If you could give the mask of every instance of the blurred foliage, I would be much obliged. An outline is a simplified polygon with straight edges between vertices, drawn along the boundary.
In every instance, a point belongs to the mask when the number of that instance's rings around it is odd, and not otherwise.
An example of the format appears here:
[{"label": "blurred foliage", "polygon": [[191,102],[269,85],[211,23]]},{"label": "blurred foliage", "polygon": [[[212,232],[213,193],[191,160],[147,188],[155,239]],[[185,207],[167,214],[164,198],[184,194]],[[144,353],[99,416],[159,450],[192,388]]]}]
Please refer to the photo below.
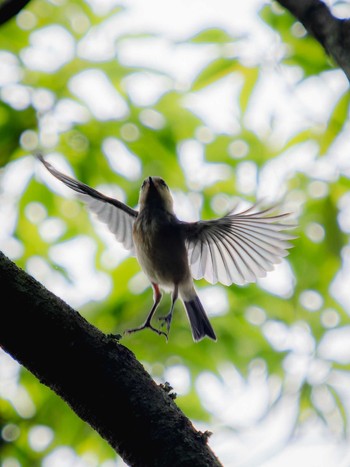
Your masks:
[{"label": "blurred foliage", "polygon": [[[218,28],[208,28],[178,43],[199,47],[214,47],[215,52],[187,87],[176,86],[173,79],[162,70],[125,65],[118,58],[118,45],[125,41],[152,40],[152,35],[122,35],[117,38],[112,59],[89,60],[79,53],[78,43],[91,32],[107,26],[108,20],[123,13],[120,6],[105,14],[96,13],[90,5],[81,0],[64,3],[39,0],[30,4],[18,18],[7,23],[0,30],[0,59],[18,74],[12,83],[1,82],[0,123],[0,159],[5,181],[11,169],[25,163],[28,176],[18,189],[11,208],[15,213],[10,234],[16,248],[8,251],[19,265],[33,273],[33,264],[40,264],[45,270],[39,278],[43,283],[50,274],[66,286],[77,287],[77,277],[51,253],[56,245],[69,245],[70,241],[83,235],[93,240],[95,247],[93,255],[96,271],[86,279],[85,289],[94,289],[94,281],[98,274],[111,278],[111,288],[103,299],[85,302],[79,311],[104,332],[119,332],[139,324],[153,303],[151,289],[144,285],[135,259],[115,260],[105,234],[101,234],[79,203],[57,195],[38,175],[37,167],[31,154],[39,148],[46,153],[61,154],[81,181],[95,187],[116,185],[129,205],[136,206],[141,179],[150,174],[162,175],[174,192],[194,195],[190,200],[200,198],[201,217],[208,218],[221,214],[211,201],[215,198],[225,202],[236,195],[255,201],[255,192],[240,192],[239,172],[250,161],[257,170],[257,179],[273,160],[284,162],[284,155],[310,141],[317,145],[319,157],[327,158],[345,129],[349,110],[349,94],[345,93],[334,105],[322,130],[316,124],[303,129],[276,145],[271,140],[271,133],[263,137],[250,128],[247,115],[260,82],[262,68],[257,64],[246,64],[237,53],[228,53],[242,38]],[[318,346],[330,328],[341,328],[349,324],[348,313],[331,293],[331,285],[343,264],[342,254],[348,242],[348,233],[341,229],[338,220],[341,199],[349,192],[350,180],[341,174],[334,180],[320,181],[316,174],[293,168],[283,181],[282,197],[299,211],[298,238],[288,260],[292,274],[291,292],[282,294],[269,292],[259,285],[226,288],[215,286],[227,299],[228,305],[224,313],[211,318],[218,337],[217,343],[206,340],[194,345],[181,303],[177,305],[169,342],[147,331],[123,338],[122,342],[130,348],[158,381],[164,381],[168,369],[179,367],[187,369],[191,385],[176,401],[193,420],[214,420],[218,416],[205,410],[196,390],[196,379],[204,372],[211,372],[223,381],[221,369],[227,364],[233,365],[245,378],[249,376],[254,362],[265,362],[267,379],[277,377],[280,384],[277,400],[292,391],[286,361],[298,352],[289,341],[278,343],[279,333],[291,333],[301,328],[313,345],[308,358],[318,360]],[[44,458],[60,446],[73,446],[78,455],[94,453],[100,465],[115,454],[92,430],[79,420],[63,402],[26,371],[13,369],[14,397],[0,392],[0,458],[16,458],[22,466],[39,466]],[[299,70],[301,84],[311,77],[331,71],[331,65],[319,44],[305,35],[290,14],[266,5],[259,13],[265,24],[279,34],[284,49],[279,66]],[[186,100],[232,76],[236,77],[240,83],[237,99],[239,129],[231,134],[208,130],[203,119],[186,105]],[[99,118],[72,89],[71,78],[85,71],[98,69],[103,72],[128,108],[123,117]],[[28,48],[39,46],[34,33],[53,25],[59,25],[74,41],[74,54],[51,72],[26,66]],[[315,403],[314,392],[321,387],[329,392],[346,428],[347,418],[342,399],[332,381],[332,370],[349,371],[348,364],[328,360],[329,370],[323,379],[313,382],[305,376],[292,386],[299,399],[301,421],[312,412],[330,424],[331,414]],[[151,105],[137,104],[128,90],[127,80],[145,72],[168,83],[167,88]],[[202,147],[207,175],[221,167],[225,173],[212,181],[193,177],[180,157],[181,145],[187,141],[194,141]],[[137,155],[141,170],[126,175],[122,167],[109,161],[103,145],[108,138],[117,138],[129,155]],[[61,220],[64,229],[50,239],[43,234],[44,224],[50,220]],[[52,441],[45,444],[32,442],[35,427],[46,427],[46,433],[53,433]],[[308,308],[300,297],[312,291],[320,301],[319,306]],[[60,122],[62,103],[77,111]],[[159,313],[165,314],[170,304],[170,296],[164,296]],[[276,326],[272,338],[266,330],[269,325]],[[196,283],[199,289],[208,287],[203,280]],[[39,209],[39,216],[29,214],[32,208]],[[334,318],[332,323],[324,319],[325,313]],[[272,134],[276,123],[270,122]],[[22,92],[24,99],[15,98]]]}]

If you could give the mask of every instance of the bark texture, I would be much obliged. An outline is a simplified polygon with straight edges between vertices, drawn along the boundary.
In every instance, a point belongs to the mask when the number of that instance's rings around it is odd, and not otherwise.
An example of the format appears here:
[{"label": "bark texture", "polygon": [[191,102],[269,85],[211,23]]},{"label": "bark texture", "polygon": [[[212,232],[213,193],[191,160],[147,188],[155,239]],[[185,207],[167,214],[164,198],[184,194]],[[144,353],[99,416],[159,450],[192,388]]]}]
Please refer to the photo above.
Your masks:
[{"label": "bark texture", "polygon": [[131,351],[87,322],[80,314],[50,292],[34,279],[14,264],[0,252],[0,287],[3,306],[0,313],[0,346],[29,370],[44,384],[48,386],[70,405],[77,415],[92,426],[120,455],[128,465],[140,467],[175,466],[220,466],[220,463],[207,444],[207,435],[197,431],[176,405],[168,391],[155,383],[137,360]]},{"label": "bark texture", "polygon": [[30,0],[4,0],[4,1],[0,3],[0,25],[3,24],[11,19],[17,15],[21,9],[22,9],[28,4]]},{"label": "bark texture", "polygon": [[339,67],[342,68],[348,79],[350,80],[350,21],[347,19],[340,19],[335,17],[331,12],[329,8],[323,1],[317,0],[277,0],[279,4],[289,10],[304,26],[307,31],[318,40],[324,48],[328,55],[332,57]]}]

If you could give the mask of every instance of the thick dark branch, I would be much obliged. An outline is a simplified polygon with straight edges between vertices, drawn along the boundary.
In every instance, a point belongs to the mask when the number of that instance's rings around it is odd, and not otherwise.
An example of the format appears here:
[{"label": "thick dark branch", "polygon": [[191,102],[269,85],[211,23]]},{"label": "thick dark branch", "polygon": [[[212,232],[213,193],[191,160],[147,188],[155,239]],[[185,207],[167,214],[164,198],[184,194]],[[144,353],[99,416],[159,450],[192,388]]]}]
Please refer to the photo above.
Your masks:
[{"label": "thick dark branch", "polygon": [[22,9],[28,4],[30,0],[6,0],[1,2],[0,3],[0,25],[5,23],[18,14],[21,9]]},{"label": "thick dark branch", "polygon": [[93,427],[121,456],[129,465],[139,467],[174,466],[217,466],[221,465],[206,443],[207,436],[197,431],[176,405],[170,395],[155,383],[129,350],[104,334],[90,324],[77,312],[51,293],[33,278],[21,270],[0,252],[0,286],[2,305],[0,316],[0,345],[10,354],[67,402],[76,413]]},{"label": "thick dark branch", "polygon": [[343,70],[350,81],[350,21],[341,19],[334,17],[326,4],[319,0],[277,0],[281,5],[287,9],[303,24],[307,31],[317,39],[327,52]]}]

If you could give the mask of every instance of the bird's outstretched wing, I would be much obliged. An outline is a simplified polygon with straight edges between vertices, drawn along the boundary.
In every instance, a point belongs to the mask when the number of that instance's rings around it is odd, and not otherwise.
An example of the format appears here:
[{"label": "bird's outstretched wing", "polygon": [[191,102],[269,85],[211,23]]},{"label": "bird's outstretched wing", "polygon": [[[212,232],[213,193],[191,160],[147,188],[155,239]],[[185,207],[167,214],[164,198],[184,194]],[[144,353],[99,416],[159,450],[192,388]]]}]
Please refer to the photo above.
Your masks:
[{"label": "bird's outstretched wing", "polygon": [[62,173],[56,169],[40,155],[36,155],[50,173],[67,186],[78,193],[78,198],[84,202],[92,212],[96,214],[98,219],[106,224],[111,232],[115,235],[116,239],[123,244],[124,248],[133,251],[134,246],[133,242],[132,231],[133,222],[139,213],[122,202],[106,196],[85,184],[74,179]]},{"label": "bird's outstretched wing", "polygon": [[260,277],[264,277],[267,271],[272,270],[274,265],[280,262],[282,257],[288,254],[287,249],[293,246],[288,242],[296,237],[282,231],[296,227],[297,226],[283,222],[289,217],[291,213],[275,214],[276,206],[259,212],[257,204],[244,211],[236,213],[232,212],[221,218],[213,220],[190,223],[181,222],[187,244],[189,261],[192,274],[195,279],[205,278],[210,283],[222,282],[225,286],[234,283],[241,285],[248,282],[254,282]]}]

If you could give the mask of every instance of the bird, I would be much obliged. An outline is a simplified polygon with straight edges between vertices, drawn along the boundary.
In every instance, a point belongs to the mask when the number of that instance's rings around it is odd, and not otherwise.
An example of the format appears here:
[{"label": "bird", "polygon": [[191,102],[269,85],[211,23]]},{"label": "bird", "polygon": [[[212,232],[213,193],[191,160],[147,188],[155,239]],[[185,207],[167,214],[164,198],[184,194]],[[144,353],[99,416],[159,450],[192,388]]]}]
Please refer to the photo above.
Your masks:
[{"label": "bird", "polygon": [[[241,211],[232,210],[224,216],[216,219],[188,222],[178,219],[174,211],[173,197],[167,184],[160,176],[147,176],[140,187],[138,209],[134,209],[116,199],[109,197],[89,186],[59,171],[44,158],[42,154],[36,154],[39,160],[54,177],[76,192],[79,199],[86,204],[89,210],[96,214],[98,219],[106,224],[117,240],[136,257],[141,268],[147,277],[153,289],[153,304],[144,322],[138,327],[126,330],[125,334],[131,334],[148,328],[158,334],[163,335],[168,339],[176,301],[179,297],[184,305],[192,332],[193,341],[197,342],[206,337],[216,341],[217,337],[196,291],[193,280],[204,279],[212,284],[219,282],[227,286],[233,284],[244,285],[263,277],[279,263],[293,245],[290,241],[297,238],[285,231],[296,227],[289,221],[292,214],[288,212],[276,213],[277,205],[258,210],[261,204],[257,203]],[[166,315],[159,318],[162,330],[154,326],[152,320],[162,297],[162,291],[171,292],[171,309]]]}]

